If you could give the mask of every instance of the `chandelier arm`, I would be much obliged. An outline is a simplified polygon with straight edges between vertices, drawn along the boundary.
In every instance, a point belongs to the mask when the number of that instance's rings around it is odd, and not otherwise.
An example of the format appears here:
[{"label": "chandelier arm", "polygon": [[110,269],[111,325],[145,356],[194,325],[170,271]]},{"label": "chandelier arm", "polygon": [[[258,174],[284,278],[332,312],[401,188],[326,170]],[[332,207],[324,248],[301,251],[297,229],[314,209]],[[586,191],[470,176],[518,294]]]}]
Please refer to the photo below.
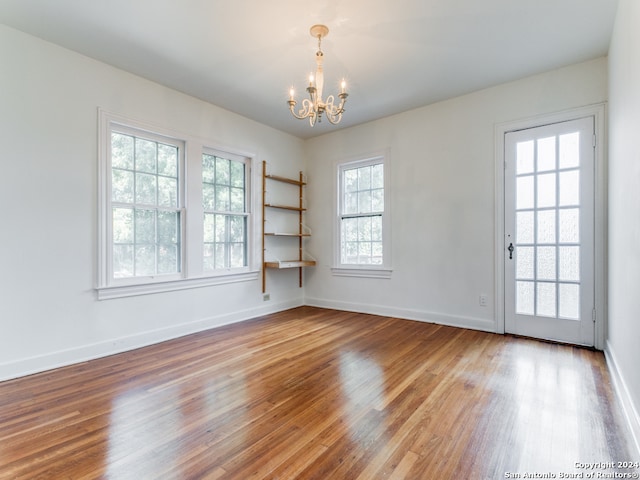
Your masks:
[{"label": "chandelier arm", "polygon": [[314,110],[313,105],[311,101],[307,99],[303,99],[302,104],[302,108],[299,109],[298,113],[295,112],[295,105],[298,103],[294,100],[289,100],[288,102],[290,111],[294,117],[301,120],[309,117],[314,115]]},{"label": "chandelier arm", "polygon": [[344,111],[344,105],[346,101],[347,93],[340,93],[339,96],[341,100],[339,105],[334,105],[335,97],[332,95],[327,98],[326,107],[327,118],[331,124],[337,125],[341,121],[342,115]]}]

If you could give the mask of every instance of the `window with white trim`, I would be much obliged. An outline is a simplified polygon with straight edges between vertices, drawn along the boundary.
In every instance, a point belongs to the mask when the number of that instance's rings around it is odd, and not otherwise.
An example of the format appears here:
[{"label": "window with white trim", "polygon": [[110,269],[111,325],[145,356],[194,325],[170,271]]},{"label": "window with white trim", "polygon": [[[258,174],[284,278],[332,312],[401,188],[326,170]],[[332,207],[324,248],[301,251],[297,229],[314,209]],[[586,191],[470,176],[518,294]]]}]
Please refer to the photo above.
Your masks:
[{"label": "window with white trim", "polygon": [[254,243],[251,236],[253,229],[251,179],[253,156],[214,148],[198,138],[176,133],[100,111],[99,253],[97,290],[99,299],[145,294],[233,282],[257,280],[258,270],[252,262]]},{"label": "window with white trim", "polygon": [[204,215],[204,253],[203,258],[205,271],[212,271],[218,269],[229,269],[247,266],[247,223],[248,219],[247,198],[246,194],[248,185],[246,171],[247,159],[214,152],[205,152],[202,157],[202,192]]},{"label": "window with white trim", "polygon": [[110,143],[112,260],[111,265],[113,278],[153,277],[164,275],[179,275],[182,269],[182,219],[181,212],[183,204],[181,167],[184,155],[184,142],[116,125],[111,130]]},{"label": "window with white trim", "polygon": [[348,274],[348,270],[355,270],[359,276],[369,271],[378,273],[371,276],[385,276],[390,272],[388,227],[389,223],[388,201],[385,194],[385,154],[371,158],[338,164],[338,240],[337,267],[333,269],[335,274]]}]

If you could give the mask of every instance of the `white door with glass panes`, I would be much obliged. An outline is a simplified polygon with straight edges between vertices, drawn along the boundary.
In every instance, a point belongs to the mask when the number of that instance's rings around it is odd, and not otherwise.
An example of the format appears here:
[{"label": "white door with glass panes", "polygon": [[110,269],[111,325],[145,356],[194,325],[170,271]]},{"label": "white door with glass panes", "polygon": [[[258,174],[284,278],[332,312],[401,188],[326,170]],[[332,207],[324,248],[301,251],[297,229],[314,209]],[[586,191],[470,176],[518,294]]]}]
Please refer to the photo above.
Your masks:
[{"label": "white door with glass panes", "polygon": [[589,346],[594,343],[594,117],[579,119],[512,132],[505,133],[505,238],[504,242],[505,288],[505,332],[514,334]]}]

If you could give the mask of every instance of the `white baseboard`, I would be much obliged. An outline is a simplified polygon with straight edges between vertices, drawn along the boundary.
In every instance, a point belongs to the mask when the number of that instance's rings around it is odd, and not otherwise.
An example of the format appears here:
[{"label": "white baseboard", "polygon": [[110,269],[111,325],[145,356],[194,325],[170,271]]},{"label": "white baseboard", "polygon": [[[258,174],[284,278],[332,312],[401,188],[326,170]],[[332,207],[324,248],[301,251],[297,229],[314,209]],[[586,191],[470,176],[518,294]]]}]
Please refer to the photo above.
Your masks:
[{"label": "white baseboard", "polygon": [[620,400],[628,423],[635,443],[637,458],[640,458],[640,416],[638,412],[638,405],[635,405],[632,397],[629,391],[623,375],[619,368],[614,351],[611,344],[607,340],[604,352],[606,357],[606,361],[612,380],[616,394]]},{"label": "white baseboard", "polygon": [[495,322],[491,320],[469,317],[451,315],[427,311],[385,306],[380,305],[345,302],[305,297],[305,305],[327,308],[346,311],[379,315],[419,321],[441,325],[472,329],[495,333],[496,331],[496,326]]},{"label": "white baseboard", "polygon": [[285,310],[303,305],[302,299],[270,304],[266,306],[244,310],[223,315],[215,316],[173,326],[129,336],[38,356],[20,359],[13,362],[0,364],[0,381],[4,381],[99,358],[136,349],[198,332],[234,323]]}]

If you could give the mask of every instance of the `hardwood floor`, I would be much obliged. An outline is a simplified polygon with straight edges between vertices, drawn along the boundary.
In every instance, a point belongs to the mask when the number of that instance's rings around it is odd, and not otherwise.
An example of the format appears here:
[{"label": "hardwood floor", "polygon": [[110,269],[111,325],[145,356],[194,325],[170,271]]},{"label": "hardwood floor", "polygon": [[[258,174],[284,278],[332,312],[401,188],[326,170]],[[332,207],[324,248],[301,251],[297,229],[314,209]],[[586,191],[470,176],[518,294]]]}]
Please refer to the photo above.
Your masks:
[{"label": "hardwood floor", "polygon": [[142,349],[0,384],[0,479],[30,479],[351,479],[478,479],[525,478],[524,474],[561,474],[635,472],[601,465],[594,469],[580,468],[579,463],[640,461],[630,450],[628,434],[612,390],[602,353],[585,349],[378,316],[304,307],[196,334]]}]

